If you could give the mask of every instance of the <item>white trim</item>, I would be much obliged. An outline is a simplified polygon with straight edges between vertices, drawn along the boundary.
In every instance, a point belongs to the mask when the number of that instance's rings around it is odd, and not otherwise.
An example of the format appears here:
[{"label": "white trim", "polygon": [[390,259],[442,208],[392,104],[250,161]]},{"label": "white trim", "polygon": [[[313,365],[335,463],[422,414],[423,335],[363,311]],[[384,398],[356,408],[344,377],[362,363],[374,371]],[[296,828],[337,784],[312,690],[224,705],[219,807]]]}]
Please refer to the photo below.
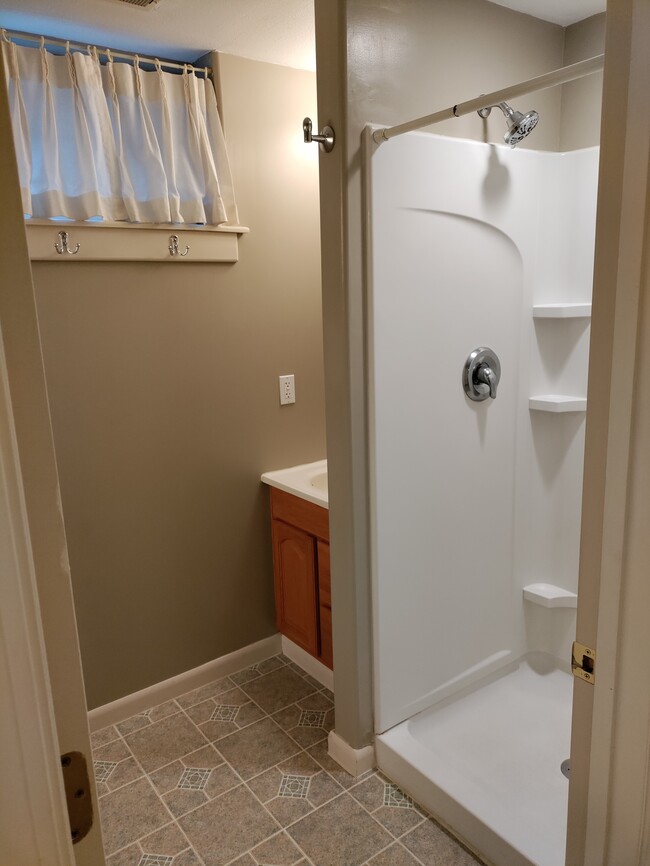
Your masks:
[{"label": "white trim", "polygon": [[372,769],[376,766],[375,745],[369,745],[359,749],[355,749],[351,746],[333,730],[328,735],[328,755],[355,778]]},{"label": "white trim", "polygon": [[334,690],[334,672],[285,636],[282,634],[282,652],[296,664],[325,687],[332,691]]},{"label": "white trim", "polygon": [[89,711],[88,715],[89,725],[92,732],[124,720],[144,710],[247,667],[281,652],[282,646],[279,633],[239,649],[226,655],[112,702]]},{"label": "white trim", "polygon": [[5,800],[0,815],[0,862],[27,862],[71,866],[75,860],[69,833],[69,823],[60,767],[59,751],[31,547],[8,383],[4,348],[0,337],[0,595],[0,694],[0,750],[5,781],[12,780],[12,795]]}]

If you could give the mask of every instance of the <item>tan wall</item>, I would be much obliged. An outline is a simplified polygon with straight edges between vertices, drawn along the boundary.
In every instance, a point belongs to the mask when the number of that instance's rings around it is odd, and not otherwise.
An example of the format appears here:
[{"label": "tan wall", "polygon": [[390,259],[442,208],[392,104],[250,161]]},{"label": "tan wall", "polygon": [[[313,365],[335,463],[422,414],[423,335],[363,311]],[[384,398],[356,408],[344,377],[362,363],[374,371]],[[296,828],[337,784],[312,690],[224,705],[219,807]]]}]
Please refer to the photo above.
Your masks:
[{"label": "tan wall", "polygon": [[[315,74],[225,55],[220,57],[224,119],[241,221],[252,230],[240,243],[240,261],[236,265],[56,262],[33,265],[89,707],[95,707],[179,673],[275,632],[269,519],[266,492],[258,482],[261,471],[325,457],[317,162],[314,152],[302,145],[301,117],[315,111]],[[290,372],[296,375],[297,404],[280,408],[277,377]]]},{"label": "tan wall", "polygon": [[[570,150],[599,145],[603,78],[602,71],[563,86],[562,99],[560,150]],[[605,42],[605,12],[584,20],[565,29],[564,65],[568,65],[604,52]]]},{"label": "tan wall", "polygon": [[[341,149],[321,158],[323,286],[330,497],[337,732],[356,748],[369,741],[372,729],[371,684],[372,679],[368,507],[364,309],[362,238],[360,134],[365,122],[400,123],[563,65],[564,29],[480,0],[316,0],[320,123],[329,122],[336,129]],[[561,92],[554,89],[517,101],[516,107],[537,109],[544,119],[530,141],[530,147],[559,149]],[[475,115],[437,125],[435,132],[498,141],[506,128],[502,116],[494,112],[486,124]],[[347,44],[347,54],[338,53]]]}]

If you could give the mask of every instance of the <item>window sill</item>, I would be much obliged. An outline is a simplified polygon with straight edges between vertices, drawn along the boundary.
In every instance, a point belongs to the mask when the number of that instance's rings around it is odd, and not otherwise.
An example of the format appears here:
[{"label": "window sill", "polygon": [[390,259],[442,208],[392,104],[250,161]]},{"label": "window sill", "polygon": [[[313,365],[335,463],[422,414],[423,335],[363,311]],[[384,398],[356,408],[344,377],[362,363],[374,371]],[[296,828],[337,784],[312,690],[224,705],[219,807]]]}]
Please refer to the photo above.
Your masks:
[{"label": "window sill", "polygon": [[[146,224],[106,223],[86,223],[29,219],[25,221],[29,254],[31,261],[135,261],[170,262],[216,262],[233,263],[238,261],[238,242],[241,235],[250,231],[244,226],[181,226]],[[55,249],[61,231],[68,232],[71,249],[80,243],[78,254],[58,253]],[[170,236],[176,234],[179,239],[179,248],[181,253],[189,246],[187,255],[170,255]]]}]

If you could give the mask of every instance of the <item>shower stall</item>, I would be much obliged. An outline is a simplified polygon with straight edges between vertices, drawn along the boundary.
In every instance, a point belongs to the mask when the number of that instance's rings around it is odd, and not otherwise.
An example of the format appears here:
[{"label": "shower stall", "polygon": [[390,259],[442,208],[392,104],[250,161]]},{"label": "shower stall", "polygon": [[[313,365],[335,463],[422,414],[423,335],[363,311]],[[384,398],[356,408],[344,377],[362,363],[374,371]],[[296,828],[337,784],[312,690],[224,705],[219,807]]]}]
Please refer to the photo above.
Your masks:
[{"label": "shower stall", "polygon": [[564,863],[572,696],[571,649],[575,634],[584,434],[599,148],[560,153],[523,150],[412,131],[388,141],[381,131],[366,128],[365,145],[368,214],[370,449],[376,757],[380,768],[489,861],[500,866],[560,866]]}]

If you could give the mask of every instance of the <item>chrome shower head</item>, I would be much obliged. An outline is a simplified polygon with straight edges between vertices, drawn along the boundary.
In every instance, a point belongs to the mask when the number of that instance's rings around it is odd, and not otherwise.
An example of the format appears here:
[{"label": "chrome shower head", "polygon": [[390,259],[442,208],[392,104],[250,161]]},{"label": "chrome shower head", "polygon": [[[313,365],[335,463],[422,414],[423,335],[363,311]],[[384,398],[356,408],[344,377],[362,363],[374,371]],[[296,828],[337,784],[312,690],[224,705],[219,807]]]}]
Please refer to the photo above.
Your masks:
[{"label": "chrome shower head", "polygon": [[[520,112],[515,110],[506,102],[502,102],[497,105],[503,113],[508,125],[508,130],[504,136],[504,141],[512,147],[514,147],[534,130],[539,120],[539,114],[535,111],[531,111],[524,115]],[[478,110],[479,117],[486,118],[490,113],[493,106]]]}]

